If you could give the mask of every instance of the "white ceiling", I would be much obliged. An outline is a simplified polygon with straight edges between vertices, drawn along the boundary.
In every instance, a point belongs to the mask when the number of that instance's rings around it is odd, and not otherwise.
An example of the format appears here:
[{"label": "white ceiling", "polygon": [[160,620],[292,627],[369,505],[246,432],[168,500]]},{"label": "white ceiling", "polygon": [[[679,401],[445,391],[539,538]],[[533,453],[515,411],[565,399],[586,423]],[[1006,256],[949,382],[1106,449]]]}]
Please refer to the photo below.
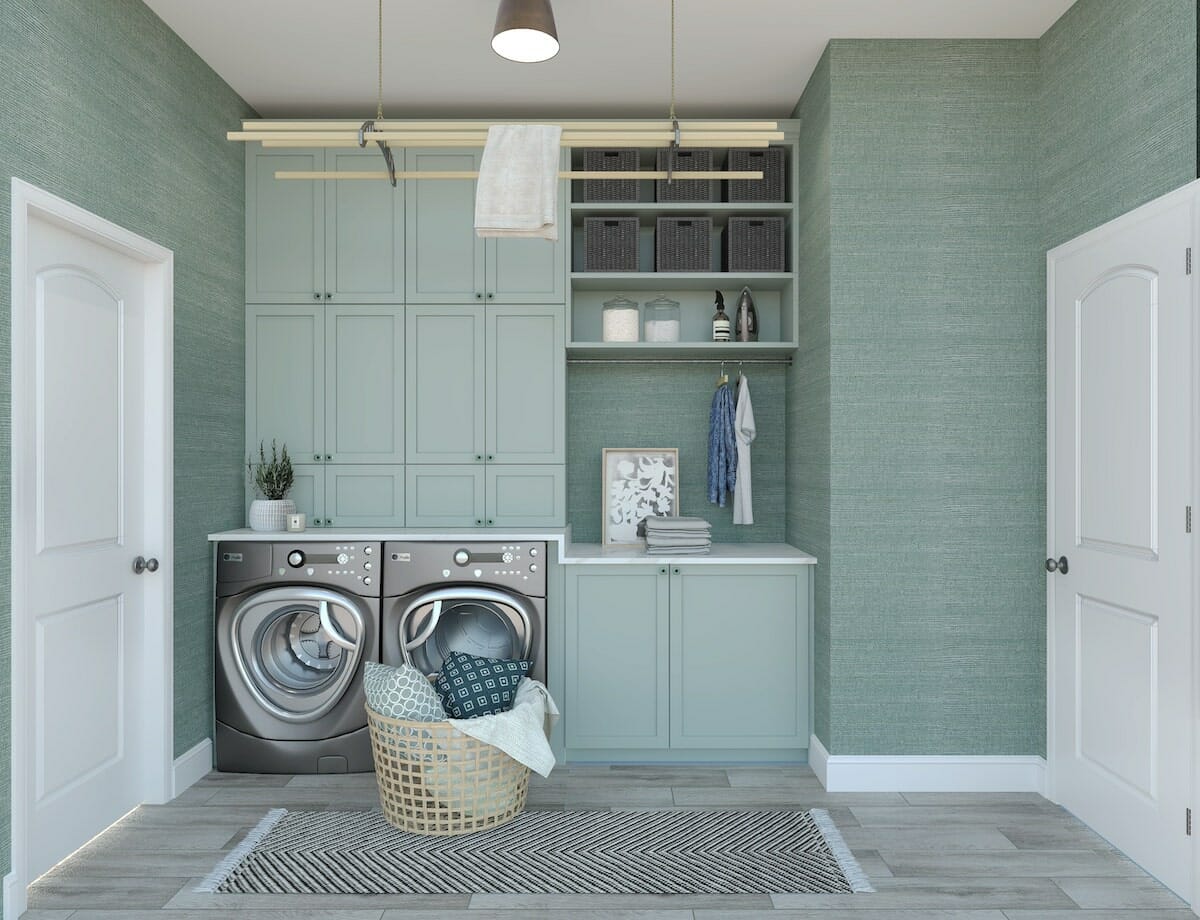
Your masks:
[{"label": "white ceiling", "polygon": [[[562,49],[555,59],[541,64],[517,64],[498,58],[489,45],[498,0],[384,0],[384,98],[387,117],[664,116],[669,103],[669,3],[665,0],[553,0]],[[1074,1],[1070,0],[677,0],[677,110],[680,117],[788,117],[829,38],[1030,38],[1040,36]],[[146,0],[149,6],[264,117],[304,115],[366,117],[375,113],[378,0]]]}]

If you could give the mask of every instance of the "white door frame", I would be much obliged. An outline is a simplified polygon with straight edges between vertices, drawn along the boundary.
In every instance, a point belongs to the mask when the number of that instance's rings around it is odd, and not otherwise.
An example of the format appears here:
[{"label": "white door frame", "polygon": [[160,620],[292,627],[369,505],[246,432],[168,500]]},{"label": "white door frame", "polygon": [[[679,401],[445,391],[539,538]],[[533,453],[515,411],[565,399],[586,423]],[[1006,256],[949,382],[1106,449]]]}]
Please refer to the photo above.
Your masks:
[{"label": "white door frame", "polygon": [[157,652],[145,658],[147,691],[140,704],[149,741],[142,755],[143,801],[164,803],[172,796],[173,724],[173,252],[15,177],[11,184],[11,606],[11,871],[4,881],[4,917],[17,917],[26,909],[27,860],[29,778],[26,774],[28,746],[33,735],[23,697],[29,676],[27,662],[31,660],[29,623],[21,614],[28,606],[30,549],[18,539],[35,514],[21,485],[29,482],[34,472],[27,468],[25,446],[34,433],[34,395],[26,384],[32,358],[21,347],[33,323],[34,295],[28,289],[28,224],[33,217],[51,222],[146,265],[145,376],[146,438],[149,458],[145,466],[146,507],[145,538],[161,560],[158,575],[145,583],[146,593],[145,646]]},{"label": "white door frame", "polygon": [[[1052,308],[1055,285],[1055,260],[1124,230],[1130,225],[1189,201],[1200,201],[1200,179],[1145,204],[1047,252],[1047,285],[1046,289],[1047,347],[1047,498],[1046,537],[1047,557],[1061,551],[1055,549],[1054,487],[1055,449],[1053,373],[1055,348]],[[1193,578],[1191,606],[1195,628],[1192,660],[1193,682],[1193,718],[1192,737],[1194,830],[1192,840],[1193,853],[1192,908],[1200,915],[1200,813],[1194,798],[1200,791],[1200,647],[1200,616],[1197,612],[1197,599],[1200,595],[1200,508],[1197,508],[1193,537]],[[1057,803],[1055,693],[1054,582],[1047,577],[1046,595],[1047,691],[1047,755],[1046,796]],[[1200,322],[1193,320],[1192,375],[1193,412],[1200,412]],[[1200,250],[1196,250],[1190,282],[1193,316],[1200,312]],[[1193,207],[1191,241],[1193,248],[1200,244],[1200,207]],[[1200,458],[1200,420],[1192,418],[1193,458]],[[1192,501],[1200,500],[1200,470],[1193,462]]]}]

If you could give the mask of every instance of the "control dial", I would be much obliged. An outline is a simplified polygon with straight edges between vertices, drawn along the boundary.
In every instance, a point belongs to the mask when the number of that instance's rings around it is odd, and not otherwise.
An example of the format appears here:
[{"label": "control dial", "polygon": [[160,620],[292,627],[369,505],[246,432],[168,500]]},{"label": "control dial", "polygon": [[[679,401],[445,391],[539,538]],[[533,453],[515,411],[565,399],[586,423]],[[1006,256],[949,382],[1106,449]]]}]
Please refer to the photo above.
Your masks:
[{"label": "control dial", "polygon": [[460,549],[455,552],[453,559],[455,563],[460,566],[464,566],[468,564],[470,560],[470,553],[464,549]]},{"label": "control dial", "polygon": [[338,554],[337,559],[338,564],[345,565],[349,560],[349,555],[343,552]]},{"label": "control dial", "polygon": [[288,555],[287,560],[289,565],[294,568],[299,568],[304,565],[305,557],[304,553],[298,550],[293,550]]},{"label": "control dial", "polygon": [[511,564],[514,560],[514,554],[511,552],[504,552],[502,555],[502,562],[506,564]]}]

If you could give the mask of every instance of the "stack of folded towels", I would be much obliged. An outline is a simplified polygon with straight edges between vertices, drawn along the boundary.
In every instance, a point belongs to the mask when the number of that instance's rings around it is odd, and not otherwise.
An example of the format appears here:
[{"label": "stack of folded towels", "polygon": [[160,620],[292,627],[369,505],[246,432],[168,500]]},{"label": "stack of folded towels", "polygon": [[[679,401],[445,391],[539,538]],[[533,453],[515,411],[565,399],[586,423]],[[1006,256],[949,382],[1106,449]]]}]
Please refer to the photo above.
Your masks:
[{"label": "stack of folded towels", "polygon": [[656,516],[647,518],[645,522],[646,531],[647,555],[701,555],[709,553],[711,546],[711,525],[708,521],[695,517],[669,517]]}]

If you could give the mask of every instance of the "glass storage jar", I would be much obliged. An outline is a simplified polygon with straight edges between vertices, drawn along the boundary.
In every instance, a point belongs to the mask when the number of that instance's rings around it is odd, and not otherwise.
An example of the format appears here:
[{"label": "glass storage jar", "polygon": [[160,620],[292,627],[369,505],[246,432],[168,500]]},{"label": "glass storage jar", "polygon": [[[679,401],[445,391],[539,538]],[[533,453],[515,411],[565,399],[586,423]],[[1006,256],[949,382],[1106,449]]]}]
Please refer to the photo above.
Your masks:
[{"label": "glass storage jar", "polygon": [[638,304],[620,294],[619,296],[603,303],[602,310],[602,341],[607,342],[637,342],[639,338]]},{"label": "glass storage jar", "polygon": [[653,300],[646,302],[644,306],[644,341],[649,342],[678,342],[680,338],[681,316],[680,303],[661,295]]}]

